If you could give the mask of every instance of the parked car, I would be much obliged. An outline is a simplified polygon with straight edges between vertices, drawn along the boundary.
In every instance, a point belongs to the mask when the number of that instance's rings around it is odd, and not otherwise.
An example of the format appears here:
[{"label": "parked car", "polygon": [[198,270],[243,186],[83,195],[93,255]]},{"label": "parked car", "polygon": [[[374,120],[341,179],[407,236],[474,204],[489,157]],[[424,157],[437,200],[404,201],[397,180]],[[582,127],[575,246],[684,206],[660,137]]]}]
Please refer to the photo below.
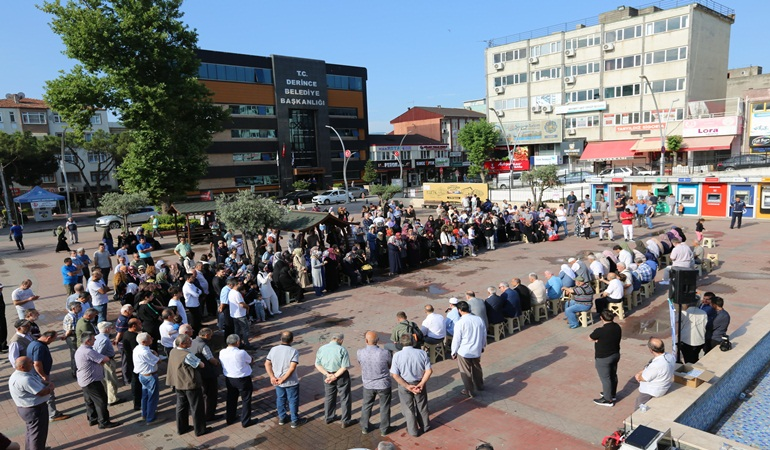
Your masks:
[{"label": "parked car", "polygon": [[[160,214],[151,206],[146,206],[141,208],[135,213],[127,215],[128,225],[144,223],[149,221],[151,216]],[[103,228],[117,229],[123,226],[123,217],[116,215],[105,215],[96,219],[96,226]]]},{"label": "parked car", "polygon": [[638,175],[647,176],[654,176],[658,174],[658,170],[650,168],[648,168],[644,166],[637,166],[633,168],[637,170]]},{"label": "parked car", "polygon": [[347,189],[348,192],[352,197],[356,199],[361,198],[362,194],[365,196],[369,196],[369,192],[366,188],[356,186],[352,186]]},{"label": "parked car", "polygon": [[566,184],[583,183],[589,178],[594,176],[594,174],[590,172],[584,171],[580,171],[578,172],[574,172],[562,175],[558,177],[559,183]]},{"label": "parked car", "polygon": [[638,169],[634,167],[627,167],[618,167],[608,168],[601,171],[597,176],[611,176],[616,177],[631,176],[635,176],[639,174]]},{"label": "parked car", "polygon": [[289,206],[297,204],[299,200],[304,204],[312,202],[314,197],[318,194],[312,191],[302,190],[297,190],[288,194],[281,199],[277,200],[278,203]]},{"label": "parked car", "polygon": [[717,171],[731,171],[736,169],[760,167],[770,166],[770,160],[766,154],[746,154],[745,155],[735,156],[727,159],[717,164]]},{"label": "parked car", "polygon": [[521,180],[522,171],[513,171],[513,182],[511,182],[511,172],[506,172],[498,174],[497,179],[497,188],[505,189],[516,184],[516,182]]},{"label": "parked car", "polygon": [[312,202],[318,204],[323,204],[327,205],[331,203],[345,203],[353,200],[353,197],[343,189],[333,189],[324,192],[320,194],[313,197]]}]

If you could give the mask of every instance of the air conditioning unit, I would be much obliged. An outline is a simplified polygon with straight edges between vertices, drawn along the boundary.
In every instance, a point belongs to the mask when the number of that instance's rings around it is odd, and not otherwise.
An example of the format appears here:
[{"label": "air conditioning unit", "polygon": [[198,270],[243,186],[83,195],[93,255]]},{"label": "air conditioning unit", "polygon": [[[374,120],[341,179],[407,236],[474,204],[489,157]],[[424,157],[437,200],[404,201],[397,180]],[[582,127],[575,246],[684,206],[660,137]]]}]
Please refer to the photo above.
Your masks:
[{"label": "air conditioning unit", "polygon": [[544,105],[542,108],[543,112],[549,113],[553,111],[553,106],[551,105]]},{"label": "air conditioning unit", "polygon": [[568,76],[564,78],[564,80],[566,84],[574,84],[576,80],[575,76]]},{"label": "air conditioning unit", "polygon": [[494,63],[494,69],[498,71],[499,71],[503,70],[505,66],[504,63],[500,62],[501,63]]},{"label": "air conditioning unit", "polygon": [[570,135],[574,135],[576,134],[576,130],[571,128],[567,130],[567,134]]},{"label": "air conditioning unit", "polygon": [[605,52],[614,51],[615,47],[614,43],[607,43],[602,45],[604,46],[602,47]]},{"label": "air conditioning unit", "polygon": [[534,113],[540,113],[542,111],[542,107],[538,105],[531,107],[531,111]]},{"label": "air conditioning unit", "polygon": [[534,56],[529,58],[529,63],[532,64],[538,64],[539,62],[539,57]]},{"label": "air conditioning unit", "polygon": [[505,91],[505,87],[503,86],[496,86],[495,89],[496,94],[498,94],[499,95],[504,93]]},{"label": "air conditioning unit", "polygon": [[568,57],[573,57],[577,54],[576,53],[574,49],[569,49],[565,50],[565,56]]},{"label": "air conditioning unit", "polygon": [[58,187],[58,192],[66,192],[66,187]]}]

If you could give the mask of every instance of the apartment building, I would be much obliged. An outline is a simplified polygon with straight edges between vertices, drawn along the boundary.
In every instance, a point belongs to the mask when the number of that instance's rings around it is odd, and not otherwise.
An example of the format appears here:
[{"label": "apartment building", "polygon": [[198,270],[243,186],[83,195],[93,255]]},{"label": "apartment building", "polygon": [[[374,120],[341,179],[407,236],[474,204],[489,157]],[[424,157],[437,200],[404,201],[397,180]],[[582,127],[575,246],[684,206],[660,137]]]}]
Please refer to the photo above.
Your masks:
[{"label": "apartment building", "polygon": [[[509,143],[528,148],[530,156],[541,156],[534,162],[565,164],[579,159],[596,165],[648,163],[657,166],[660,155],[660,129],[669,134],[693,113],[688,108],[706,99],[725,99],[730,32],[735,16],[732,9],[711,1],[696,1],[682,6],[682,1],[660,1],[641,9],[623,6],[593,18],[496,39],[486,50],[486,81],[490,123],[496,123],[499,116]],[[656,151],[635,151],[640,142],[658,136]]]}]

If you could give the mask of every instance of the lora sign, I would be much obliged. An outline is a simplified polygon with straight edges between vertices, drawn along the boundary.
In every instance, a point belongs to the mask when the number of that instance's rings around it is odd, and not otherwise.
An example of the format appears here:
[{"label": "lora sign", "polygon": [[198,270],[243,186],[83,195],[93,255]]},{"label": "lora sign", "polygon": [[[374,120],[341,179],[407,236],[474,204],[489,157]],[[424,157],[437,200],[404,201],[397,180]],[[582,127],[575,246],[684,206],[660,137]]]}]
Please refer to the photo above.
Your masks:
[{"label": "lora sign", "polygon": [[683,121],[683,128],[682,137],[688,137],[714,136],[729,135],[738,135],[742,130],[743,118],[732,116],[731,117],[711,118],[688,120]]}]

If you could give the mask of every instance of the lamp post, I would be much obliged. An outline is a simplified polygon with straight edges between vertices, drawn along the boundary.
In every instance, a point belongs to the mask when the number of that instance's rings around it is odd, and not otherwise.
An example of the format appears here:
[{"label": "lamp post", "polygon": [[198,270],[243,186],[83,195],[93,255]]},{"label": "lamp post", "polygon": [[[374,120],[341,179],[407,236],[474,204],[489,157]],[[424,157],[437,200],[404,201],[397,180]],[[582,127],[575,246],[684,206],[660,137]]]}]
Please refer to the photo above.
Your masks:
[{"label": "lamp post", "polygon": [[0,183],[2,183],[3,191],[4,198],[6,206],[6,212],[9,226],[13,223],[12,212],[12,205],[10,201],[8,190],[9,188],[6,183],[4,175],[4,169],[15,161],[19,157],[16,157],[11,161],[7,164],[4,165],[0,164]]},{"label": "lamp post", "polygon": [[67,216],[70,217],[72,216],[70,199],[70,187],[68,182],[67,175],[65,167],[65,142],[66,128],[62,129],[61,144],[61,159],[60,163],[64,181],[66,193],[66,199],[65,199],[67,211]]},{"label": "lamp post", "polygon": [[493,112],[499,124],[504,137],[508,154],[509,160],[509,179],[508,183],[509,195],[509,201],[512,201],[512,192],[513,170],[513,156],[511,148],[509,142],[509,136],[502,123],[500,115],[496,109],[492,107],[488,108]]},{"label": "lamp post", "polygon": [[335,128],[327,124],[325,127],[331,129],[337,136],[341,144],[343,152],[343,174],[344,188],[346,193],[349,197],[348,188],[346,172],[347,168],[348,161],[352,153],[348,150],[345,149],[344,143],[340,135]]},{"label": "lamp post", "polygon": [[[678,102],[680,100],[677,98],[672,100],[668,111],[667,112],[667,120],[665,126],[664,133],[664,137],[666,137],[667,139],[668,133],[668,125],[671,119],[671,111],[673,107],[674,103]],[[674,159],[672,167],[672,174],[673,172],[673,166],[676,166],[677,162],[676,157],[676,151],[674,154]],[[661,114],[659,111],[659,118]]]},{"label": "lamp post", "polygon": [[406,137],[413,133],[409,130],[407,130],[407,133],[403,135],[398,147],[400,149],[393,154],[395,155],[399,164],[399,171],[400,169],[399,178],[401,180],[402,188],[402,193],[405,185],[403,178],[403,166],[402,159],[401,155],[403,151],[403,143]]},{"label": "lamp post", "polygon": [[660,137],[661,151],[660,156],[659,173],[660,177],[664,175],[665,167],[665,154],[666,146],[663,126],[661,116],[661,112],[658,106],[657,100],[651,84],[649,80],[646,75],[639,75],[640,79],[644,80],[645,83],[648,88],[653,99],[654,105],[658,113],[658,118]]}]

